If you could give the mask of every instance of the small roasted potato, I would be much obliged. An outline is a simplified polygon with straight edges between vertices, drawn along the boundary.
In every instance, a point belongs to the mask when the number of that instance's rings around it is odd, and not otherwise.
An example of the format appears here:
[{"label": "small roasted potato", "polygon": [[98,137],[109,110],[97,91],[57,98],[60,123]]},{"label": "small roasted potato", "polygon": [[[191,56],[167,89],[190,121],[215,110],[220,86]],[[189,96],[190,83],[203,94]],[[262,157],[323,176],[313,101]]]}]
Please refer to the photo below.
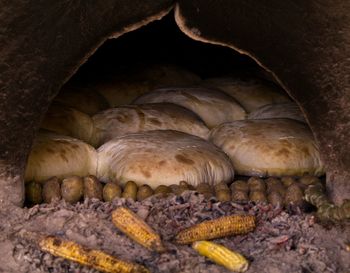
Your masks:
[{"label": "small roasted potato", "polygon": [[284,203],[284,200],[281,194],[277,191],[271,191],[268,195],[267,199],[270,204],[276,207],[277,206],[282,207]]},{"label": "small roasted potato", "polygon": [[154,193],[153,189],[148,185],[145,184],[140,187],[139,188],[137,194],[137,200],[140,201],[141,201],[153,195]]},{"label": "small roasted potato", "polygon": [[216,192],[222,190],[229,190],[229,188],[227,184],[228,183],[222,182],[219,183],[214,186],[215,193]]},{"label": "small roasted potato", "polygon": [[185,181],[180,181],[179,184],[179,186],[187,189],[188,190],[195,190],[195,187],[189,184]]},{"label": "small roasted potato", "polygon": [[201,183],[197,186],[196,191],[202,194],[207,198],[209,198],[213,196],[213,190],[211,186],[207,183]]},{"label": "small roasted potato", "polygon": [[304,202],[303,199],[304,193],[301,187],[298,183],[293,183],[287,188],[285,198],[285,203],[287,204],[285,205],[290,204],[298,206],[302,206]]},{"label": "small roasted potato", "polygon": [[103,188],[103,197],[104,201],[109,202],[113,200],[114,198],[121,197],[122,193],[122,189],[119,185],[115,183],[110,182],[106,184],[105,185]]},{"label": "small roasted potato", "polygon": [[133,181],[128,181],[125,185],[123,190],[122,197],[125,198],[130,198],[134,200],[135,201],[137,197],[137,193],[138,189],[137,184]]},{"label": "small roasted potato", "polygon": [[249,187],[247,182],[242,180],[237,180],[233,182],[230,186],[230,188],[232,192],[239,191],[247,192],[249,191]]},{"label": "small roasted potato", "polygon": [[64,179],[63,180],[61,186],[61,193],[62,197],[66,202],[73,203],[80,201],[83,196],[84,189],[84,185],[83,180],[81,177],[77,176],[71,176]]},{"label": "small roasted potato", "polygon": [[26,200],[28,203],[33,205],[42,203],[42,186],[41,184],[34,181],[31,181],[25,185],[25,194]]},{"label": "small roasted potato", "polygon": [[101,200],[102,200],[103,196],[103,188],[101,182],[95,176],[91,175],[84,177],[84,198],[95,198]]},{"label": "small roasted potato", "polygon": [[43,201],[46,203],[50,203],[61,199],[61,193],[60,182],[58,178],[57,177],[53,177],[44,182],[42,192]]},{"label": "small roasted potato", "polygon": [[315,176],[314,176],[306,175],[308,176],[303,176],[299,178],[299,182],[304,185],[307,186],[315,184],[321,184],[321,182],[319,178]]},{"label": "small roasted potato", "polygon": [[237,191],[232,191],[232,196],[231,194],[232,201],[237,202],[245,202],[249,200],[248,196],[248,192],[240,190],[235,190]]},{"label": "small roasted potato", "polygon": [[174,193],[175,195],[179,195],[183,192],[183,188],[182,190],[179,185],[175,184],[172,184],[168,187],[171,189],[172,193]]},{"label": "small roasted potato", "polygon": [[172,191],[168,186],[164,185],[160,185],[154,190],[154,194],[161,194],[162,196],[166,196],[170,194],[171,192],[172,194]]},{"label": "small roasted potato", "polygon": [[249,196],[250,201],[252,201],[256,203],[266,203],[267,201],[266,195],[264,191],[254,190],[252,191],[250,191]]},{"label": "small roasted potato", "polygon": [[267,188],[267,192],[268,194],[274,191],[278,192],[282,197],[284,197],[286,189],[282,183],[278,178],[270,177],[269,178],[265,180],[266,188]]},{"label": "small roasted potato", "polygon": [[281,177],[281,181],[285,187],[289,187],[292,184],[296,183],[296,179],[292,177],[288,176],[284,176],[286,177]]},{"label": "small roasted potato", "polygon": [[231,201],[231,192],[229,188],[225,189],[221,189],[217,191],[216,192],[216,197],[220,202]]},{"label": "small roasted potato", "polygon": [[247,182],[249,187],[249,189],[251,192],[258,191],[265,192],[266,190],[266,186],[264,180],[258,177],[250,177]]}]

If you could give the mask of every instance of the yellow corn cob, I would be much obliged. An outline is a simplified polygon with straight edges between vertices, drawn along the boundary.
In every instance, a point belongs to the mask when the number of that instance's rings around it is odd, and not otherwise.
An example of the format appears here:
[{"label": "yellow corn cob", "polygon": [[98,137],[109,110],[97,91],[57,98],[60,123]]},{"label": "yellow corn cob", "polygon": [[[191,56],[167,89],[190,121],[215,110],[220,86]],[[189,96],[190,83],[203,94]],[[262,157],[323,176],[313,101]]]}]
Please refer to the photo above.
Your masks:
[{"label": "yellow corn cob", "polygon": [[255,229],[255,216],[249,215],[232,215],[222,217],[212,220],[206,221],[183,230],[178,233],[175,239],[176,243],[181,244],[188,244],[196,241],[213,239],[232,235],[245,234]]},{"label": "yellow corn cob", "polygon": [[100,271],[108,273],[149,273],[150,271],[146,268],[140,265],[127,262],[120,260],[101,251],[97,250],[93,250],[87,249],[74,242],[65,240],[53,236],[49,236],[40,240],[39,245],[43,251],[49,252],[53,255],[68,259],[79,263],[83,265],[89,266]]},{"label": "yellow corn cob", "polygon": [[247,260],[240,254],[232,251],[221,245],[206,241],[197,241],[199,242],[194,242],[192,246],[195,250],[199,252],[199,254],[208,258],[212,261],[227,268],[228,269],[234,272],[245,272],[248,268],[249,264]]},{"label": "yellow corn cob", "polygon": [[159,235],[149,226],[140,218],[134,213],[130,210],[124,207],[119,207],[112,212],[112,221],[116,227],[124,233],[129,237],[146,248],[160,252],[162,252],[165,250]]}]

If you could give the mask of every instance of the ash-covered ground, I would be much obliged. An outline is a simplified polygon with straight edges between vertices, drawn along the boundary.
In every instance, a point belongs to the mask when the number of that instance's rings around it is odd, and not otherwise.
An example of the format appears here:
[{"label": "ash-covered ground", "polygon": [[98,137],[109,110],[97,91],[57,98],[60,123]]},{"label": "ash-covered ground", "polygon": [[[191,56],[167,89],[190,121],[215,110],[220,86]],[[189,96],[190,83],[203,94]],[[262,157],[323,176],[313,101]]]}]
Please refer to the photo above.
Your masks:
[{"label": "ash-covered ground", "polygon": [[[200,256],[189,246],[180,246],[172,243],[173,236],[182,229],[205,220],[236,213],[256,214],[258,221],[256,230],[248,235],[227,237],[215,241],[241,253],[251,262],[248,272],[289,273],[333,272],[350,273],[350,253],[346,246],[350,241],[350,223],[320,225],[312,214],[306,214],[296,211],[288,213],[280,209],[274,209],[268,205],[238,204],[230,202],[220,203],[212,199],[204,199],[203,195],[193,192],[186,192],[179,196],[171,196],[164,198],[153,196],[141,202],[135,202],[131,200],[117,199],[110,203],[101,202],[97,200],[86,200],[82,203],[71,205],[61,201],[57,203],[37,205],[32,208],[1,210],[0,232],[0,272],[12,273],[31,272],[47,272],[62,273],[75,272],[90,273],[99,271],[42,252],[34,242],[20,235],[29,232],[37,232],[57,236],[77,242],[87,247],[102,250],[119,258],[145,265],[153,272],[213,272],[230,272]],[[111,221],[111,213],[116,207],[124,205],[130,208],[140,216],[161,235],[168,251],[162,254],[154,253],[135,243],[116,229]]]}]

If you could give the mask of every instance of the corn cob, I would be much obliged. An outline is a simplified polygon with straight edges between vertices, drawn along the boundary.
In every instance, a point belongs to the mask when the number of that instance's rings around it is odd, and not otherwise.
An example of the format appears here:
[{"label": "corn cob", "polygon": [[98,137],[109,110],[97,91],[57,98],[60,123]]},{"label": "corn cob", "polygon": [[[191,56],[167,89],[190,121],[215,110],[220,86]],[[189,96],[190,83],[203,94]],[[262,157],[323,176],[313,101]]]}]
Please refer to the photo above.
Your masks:
[{"label": "corn cob", "polygon": [[48,252],[53,255],[57,256],[77,262],[83,265],[89,266],[100,271],[108,273],[149,273],[148,269],[140,265],[127,262],[120,260],[101,251],[97,250],[93,250],[87,249],[74,242],[65,240],[53,236],[49,236],[40,240],[39,245],[42,250]]},{"label": "corn cob", "polygon": [[124,207],[119,207],[112,212],[112,221],[115,226],[129,237],[138,243],[147,248],[158,252],[162,252],[165,250],[159,235],[149,226],[140,218],[134,213],[130,210]]},{"label": "corn cob", "polygon": [[255,216],[249,215],[233,215],[221,217],[217,219],[206,221],[183,230],[178,233],[174,241],[179,244],[188,244],[196,241],[214,239],[232,235],[245,234],[251,231],[255,228]]},{"label": "corn cob", "polygon": [[206,241],[197,241],[199,242],[194,242],[192,246],[195,250],[199,252],[199,254],[208,258],[212,261],[234,272],[245,272],[248,268],[249,264],[247,260],[240,254],[232,251],[221,245]]}]

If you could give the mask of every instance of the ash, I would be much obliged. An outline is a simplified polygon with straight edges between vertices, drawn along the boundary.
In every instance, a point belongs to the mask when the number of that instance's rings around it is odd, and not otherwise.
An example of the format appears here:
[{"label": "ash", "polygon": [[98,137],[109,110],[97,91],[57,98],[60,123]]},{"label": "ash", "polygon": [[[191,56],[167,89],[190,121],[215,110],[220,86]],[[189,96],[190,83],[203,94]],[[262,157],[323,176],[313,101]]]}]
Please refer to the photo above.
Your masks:
[{"label": "ash", "polygon": [[[236,213],[247,213],[256,215],[258,221],[256,230],[246,235],[228,237],[214,241],[243,254],[250,262],[249,272],[283,273],[336,272],[343,273],[350,272],[350,253],[345,248],[350,239],[350,224],[324,226],[316,222],[313,215],[295,211],[288,213],[280,209],[273,208],[269,205],[239,204],[231,202],[220,203],[214,198],[207,200],[200,194],[193,192],[186,192],[179,196],[171,196],[164,198],[153,196],[141,202],[135,202],[130,199],[116,199],[110,204],[93,199],[73,205],[61,201],[57,203],[39,205],[29,208],[8,211],[0,210],[0,272],[42,272],[65,273],[73,272],[94,273],[99,271],[51,255],[40,250],[36,244],[20,235],[26,232],[38,232],[74,241],[89,248],[102,250],[121,259],[142,264],[149,268],[151,272],[216,272],[230,272],[200,256],[188,245],[181,246],[173,244],[172,240],[178,231],[202,221]],[[111,212],[119,206],[127,206],[135,212],[160,234],[168,251],[162,254],[154,253],[135,243],[116,229],[111,221]]]}]

